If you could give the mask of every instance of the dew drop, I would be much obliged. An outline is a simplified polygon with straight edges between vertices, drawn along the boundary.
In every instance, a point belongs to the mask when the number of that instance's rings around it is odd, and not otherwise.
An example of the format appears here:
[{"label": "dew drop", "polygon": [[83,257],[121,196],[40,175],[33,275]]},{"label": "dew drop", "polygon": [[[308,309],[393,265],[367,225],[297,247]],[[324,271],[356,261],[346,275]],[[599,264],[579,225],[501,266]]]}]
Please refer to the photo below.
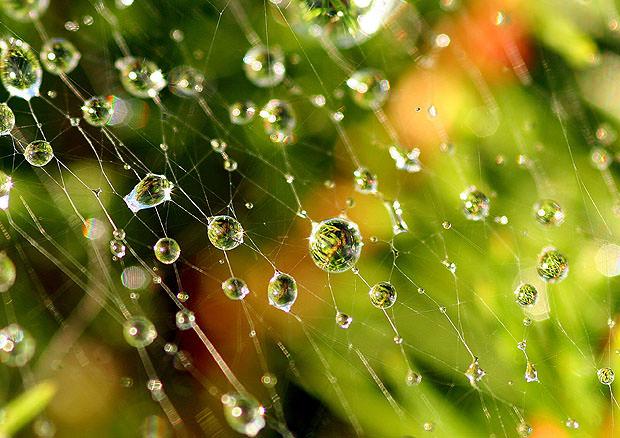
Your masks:
[{"label": "dew drop", "polygon": [[172,93],[180,97],[189,98],[194,98],[200,95],[204,88],[204,76],[198,69],[188,66],[183,65],[172,69],[169,74],[169,88]]},{"label": "dew drop", "polygon": [[562,224],[565,218],[564,213],[560,205],[551,199],[543,199],[536,203],[533,208],[535,217],[538,222],[544,225],[549,225],[558,226]]},{"label": "dew drop", "polygon": [[480,221],[485,219],[489,215],[490,202],[488,197],[474,186],[470,186],[459,195],[463,203],[463,210],[466,218],[475,221]]},{"label": "dew drop", "polygon": [[289,312],[292,306],[295,302],[297,298],[298,292],[297,284],[294,278],[288,274],[279,272],[276,272],[269,282],[268,287],[268,296],[269,304],[277,308],[286,312]]},{"label": "dew drop", "polygon": [[156,258],[162,263],[167,264],[171,264],[177,261],[181,253],[181,249],[177,241],[171,238],[160,238],[156,243],[153,248]]},{"label": "dew drop", "polygon": [[353,101],[359,106],[366,109],[377,109],[381,107],[387,99],[389,95],[390,85],[389,81],[384,77],[383,73],[375,69],[368,68],[355,71],[346,82],[350,90]]},{"label": "dew drop", "polygon": [[522,307],[531,306],[535,304],[538,296],[538,292],[536,288],[532,285],[528,283],[522,283],[515,289],[514,293],[515,297],[515,301]]},{"label": "dew drop", "polygon": [[243,125],[247,124],[252,121],[254,117],[256,112],[256,108],[255,104],[251,101],[245,101],[243,102],[237,102],[232,104],[229,108],[229,115],[231,123],[238,125]]},{"label": "dew drop", "polygon": [[24,156],[27,162],[33,166],[38,167],[42,167],[46,165],[53,159],[54,155],[53,150],[51,146],[48,141],[42,140],[36,140],[28,144],[24,150]]},{"label": "dew drop", "polygon": [[208,223],[207,234],[210,241],[216,248],[223,250],[232,250],[244,242],[244,231],[242,225],[233,217],[226,215],[220,215],[209,218]]},{"label": "dew drop", "polygon": [[143,209],[151,208],[159,205],[171,199],[171,194],[174,184],[167,179],[165,175],[158,175],[149,173],[135,186],[129,194],[124,197],[124,200],[131,211],[135,213]]},{"label": "dew drop", "polygon": [[221,283],[223,284],[221,286],[224,293],[229,299],[234,300],[243,300],[250,292],[249,288],[244,280],[240,278],[235,277],[231,277]]},{"label": "dew drop", "polygon": [[0,78],[5,88],[11,96],[15,96],[27,100],[39,95],[39,90],[42,80],[42,69],[38,59],[28,44],[18,39],[9,38],[0,40]]},{"label": "dew drop", "polygon": [[77,66],[81,57],[80,53],[74,45],[69,41],[63,38],[52,38],[45,42],[40,52],[40,59],[43,66],[48,72],[57,75],[71,73]]},{"label": "dew drop", "polygon": [[312,231],[309,237],[309,252],[316,266],[327,272],[338,273],[347,271],[356,264],[360,257],[363,244],[361,235],[358,225],[347,219],[338,217],[325,220],[319,223],[314,223],[312,227]]},{"label": "dew drop", "polygon": [[162,72],[156,64],[149,60],[141,58],[125,57],[116,61],[115,66],[120,72],[120,79],[123,86],[128,93],[139,98],[154,98],[166,85],[166,81]]},{"label": "dew drop", "polygon": [[410,151],[406,151],[399,145],[392,145],[389,149],[389,153],[392,159],[394,160],[396,168],[400,170],[403,170],[409,173],[418,173],[421,169],[421,164],[419,160],[420,152],[419,148],[415,148]]},{"label": "dew drop", "polygon": [[554,248],[548,247],[543,250],[538,259],[537,270],[539,276],[545,281],[551,283],[560,282],[567,277],[569,270],[568,261],[564,255]]},{"label": "dew drop", "polygon": [[387,309],[393,306],[396,301],[397,297],[397,293],[395,288],[391,283],[386,281],[383,281],[376,284],[370,288],[369,293],[370,300],[372,305],[377,308],[382,309]]},{"label": "dew drop", "polygon": [[272,99],[261,109],[259,114],[263,121],[265,133],[269,136],[270,140],[275,143],[289,143],[294,129],[296,125],[296,118],[292,107],[288,102],[277,99]]},{"label": "dew drop", "polygon": [[177,327],[181,330],[187,330],[192,328],[195,324],[196,319],[194,313],[188,309],[184,309],[180,310],[176,313],[175,319]]},{"label": "dew drop", "polygon": [[9,135],[14,127],[15,125],[15,117],[13,112],[9,106],[5,103],[0,103],[0,135]]},{"label": "dew drop", "polygon": [[151,344],[157,338],[157,332],[154,326],[150,320],[143,316],[132,316],[123,323],[123,334],[127,343],[132,346],[138,348],[143,348]]},{"label": "dew drop", "polygon": [[282,51],[279,47],[274,47],[268,48],[262,45],[257,45],[248,50],[243,58],[243,65],[246,76],[254,85],[264,88],[269,87],[273,87],[281,83],[284,79],[286,71],[284,55]]},{"label": "dew drop", "polygon": [[85,101],[81,107],[84,120],[89,124],[93,126],[100,127],[109,124],[114,114],[114,106],[115,96],[94,96]]},{"label": "dew drop", "polygon": [[230,392],[221,396],[221,401],[223,405],[225,417],[230,427],[237,432],[252,437],[256,436],[265,425],[265,421],[264,417],[265,411],[262,405],[252,396],[246,393],[234,393]]},{"label": "dew drop", "polygon": [[344,329],[348,329],[352,323],[353,319],[352,317],[344,313],[338,312],[335,317],[336,323],[340,328]]},{"label": "dew drop", "polygon": [[0,330],[0,362],[10,367],[21,367],[27,364],[34,355],[36,342],[34,338],[25,330],[19,325],[14,323]]},{"label": "dew drop", "polygon": [[388,212],[392,226],[393,233],[396,235],[409,231],[408,226],[403,217],[403,211],[400,202],[397,200],[385,200],[384,205]]}]

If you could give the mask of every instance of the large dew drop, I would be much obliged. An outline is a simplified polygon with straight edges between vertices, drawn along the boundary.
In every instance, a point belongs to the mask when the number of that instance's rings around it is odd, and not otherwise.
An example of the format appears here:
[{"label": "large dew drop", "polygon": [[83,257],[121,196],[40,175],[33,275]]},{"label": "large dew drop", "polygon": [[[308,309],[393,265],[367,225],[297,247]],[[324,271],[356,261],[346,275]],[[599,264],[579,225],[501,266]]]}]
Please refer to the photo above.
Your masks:
[{"label": "large dew drop", "polygon": [[396,301],[397,297],[397,292],[393,285],[390,282],[384,281],[378,283],[371,287],[369,291],[369,297],[372,305],[377,308],[382,309],[387,309],[393,306]]},{"label": "large dew drop", "polygon": [[169,88],[172,93],[180,97],[189,98],[194,98],[200,95],[204,88],[204,75],[198,69],[188,66],[183,65],[172,69],[169,74]]},{"label": "large dew drop", "polygon": [[608,367],[604,367],[606,368],[601,368],[597,370],[597,376],[600,383],[604,385],[610,385],[614,382],[615,378],[615,374],[613,370]]},{"label": "large dew drop", "polygon": [[373,69],[364,69],[354,72],[346,82],[351,91],[352,98],[357,105],[363,108],[375,110],[380,108],[388,98],[389,94],[390,86],[389,82],[380,71]]},{"label": "large dew drop", "polygon": [[562,224],[565,218],[564,212],[558,203],[550,199],[544,199],[537,202],[534,206],[534,216],[538,222],[544,225],[551,225],[558,226]]},{"label": "large dew drop", "polygon": [[209,218],[208,225],[207,234],[210,241],[216,248],[223,250],[231,250],[243,243],[243,238],[244,230],[240,223],[233,217],[226,215],[220,215]]},{"label": "large dew drop", "polygon": [[225,280],[222,284],[222,289],[224,293],[229,299],[234,300],[242,300],[248,295],[250,291],[245,281],[243,279],[232,277]]},{"label": "large dew drop", "polygon": [[115,66],[120,72],[120,79],[123,86],[127,92],[136,97],[143,98],[154,98],[166,85],[166,81],[162,72],[156,64],[149,60],[141,58],[125,57],[116,61]]},{"label": "large dew drop", "polygon": [[171,199],[171,192],[174,186],[164,175],[151,174],[147,174],[132,190],[129,194],[124,197],[124,200],[131,211],[135,213],[143,209],[151,208]]},{"label": "large dew drop", "polygon": [[133,316],[126,320],[123,325],[123,334],[127,343],[132,346],[138,348],[143,348],[151,344],[157,337],[157,332],[154,326],[150,320],[143,316]]},{"label": "large dew drop", "polygon": [[259,87],[272,87],[277,85],[283,81],[286,72],[284,54],[278,47],[268,48],[262,45],[258,45],[250,49],[245,55],[243,59],[243,65],[246,76],[253,84]]},{"label": "large dew drop", "polygon": [[289,312],[292,306],[297,299],[298,289],[296,281],[293,277],[285,273],[276,272],[269,282],[268,289],[268,296],[269,304],[277,308],[286,312]]},{"label": "large dew drop", "polygon": [[6,292],[12,287],[15,282],[16,278],[16,269],[14,264],[5,252],[0,252],[0,292]]},{"label": "large dew drop", "polygon": [[312,233],[309,238],[309,246],[310,254],[315,264],[324,271],[337,273],[346,271],[355,265],[360,256],[363,244],[362,237],[357,224],[345,218],[332,218],[313,225]]},{"label": "large dew drop", "polygon": [[487,196],[476,188],[475,186],[470,186],[459,195],[463,203],[463,211],[467,219],[475,221],[479,221],[483,220],[488,216],[490,207],[490,202]]},{"label": "large dew drop", "polygon": [[545,248],[539,256],[537,268],[537,271],[540,277],[545,281],[551,283],[560,282],[567,277],[569,270],[568,261],[564,255],[554,248]]},{"label": "large dew drop", "polygon": [[0,209],[4,210],[8,209],[9,206],[10,192],[13,186],[12,177],[1,171],[0,172]]},{"label": "large dew drop", "polygon": [[42,167],[46,165],[53,159],[54,155],[53,150],[51,146],[48,141],[42,140],[37,140],[32,142],[25,148],[24,152],[24,156],[27,162],[33,166],[38,167]]},{"label": "large dew drop", "polygon": [[0,135],[9,135],[14,127],[15,125],[15,117],[13,112],[9,106],[5,103],[0,103]]},{"label": "large dew drop", "polygon": [[54,38],[46,41],[43,46],[40,53],[40,58],[44,68],[49,72],[56,75],[71,73],[77,66],[81,57],[80,53],[74,45],[69,41],[63,38]]},{"label": "large dew drop", "polygon": [[261,110],[259,114],[264,122],[265,133],[269,136],[270,140],[276,143],[286,143],[290,142],[293,131],[296,125],[296,117],[290,104],[284,101],[277,99],[271,99]]},{"label": "large dew drop", "polygon": [[39,95],[39,90],[42,80],[42,70],[39,61],[28,44],[18,39],[9,38],[0,41],[0,78],[3,85],[10,95],[29,100],[34,97]]},{"label": "large dew drop", "polygon": [[89,124],[93,126],[100,127],[108,124],[112,118],[114,111],[114,96],[94,96],[85,101],[82,107],[83,119]]},{"label": "large dew drop", "polygon": [[11,18],[18,21],[31,21],[38,18],[45,13],[49,5],[49,0],[0,0],[0,6],[5,14]]},{"label": "large dew drop", "polygon": [[17,324],[11,324],[0,331],[0,361],[6,365],[12,367],[21,367],[28,363],[33,356],[35,351],[35,340],[27,331]]},{"label": "large dew drop", "polygon": [[238,125],[244,125],[249,123],[254,117],[256,112],[256,108],[255,104],[251,101],[246,101],[242,102],[236,102],[232,104],[229,108],[229,116],[232,123]]},{"label": "large dew drop", "polygon": [[256,436],[265,425],[265,421],[264,416],[265,412],[264,408],[252,395],[245,393],[227,393],[220,398],[223,405],[225,418],[232,429],[239,433],[252,437]]},{"label": "large dew drop", "polygon": [[537,300],[538,294],[538,290],[532,285],[527,283],[523,283],[518,286],[514,292],[515,297],[515,301],[522,307],[531,306],[535,304]]},{"label": "large dew drop", "polygon": [[181,249],[177,241],[171,238],[160,238],[156,243],[153,248],[155,255],[158,261],[165,264],[171,264],[177,261],[181,253]]},{"label": "large dew drop", "polygon": [[365,194],[373,194],[377,193],[378,187],[378,181],[377,176],[365,167],[359,167],[354,171],[354,175],[355,189],[359,192]]}]

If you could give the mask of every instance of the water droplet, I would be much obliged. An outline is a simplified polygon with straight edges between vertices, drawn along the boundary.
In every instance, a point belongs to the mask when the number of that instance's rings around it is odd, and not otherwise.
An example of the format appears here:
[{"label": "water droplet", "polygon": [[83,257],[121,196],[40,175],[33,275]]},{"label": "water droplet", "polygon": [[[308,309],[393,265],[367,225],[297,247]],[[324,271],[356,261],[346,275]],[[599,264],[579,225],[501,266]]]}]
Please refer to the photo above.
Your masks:
[{"label": "water droplet", "polygon": [[167,264],[171,264],[177,261],[181,253],[181,249],[177,241],[171,238],[160,238],[156,243],[153,248],[156,258],[162,263]]},{"label": "water droplet", "polygon": [[604,385],[610,385],[614,382],[615,378],[615,374],[613,370],[608,367],[604,367],[606,368],[601,368],[597,370],[597,376],[600,383]]},{"label": "water droplet", "polygon": [[269,282],[268,289],[268,296],[269,304],[277,308],[286,312],[289,312],[292,306],[297,299],[298,291],[297,283],[293,277],[286,273],[276,272]]},{"label": "water droplet", "polygon": [[84,120],[89,124],[93,126],[100,127],[109,124],[114,113],[114,106],[115,96],[95,96],[85,101],[81,108]]},{"label": "water droplet", "polygon": [[530,436],[533,432],[533,430],[532,426],[524,422],[522,422],[517,426],[516,430],[519,436],[524,438]]},{"label": "water droplet", "polygon": [[261,382],[265,387],[272,388],[276,386],[278,380],[276,376],[273,374],[268,372],[261,376]]},{"label": "water droplet", "polygon": [[36,167],[42,167],[46,165],[53,159],[54,155],[53,150],[49,142],[42,140],[36,140],[27,145],[24,151],[24,156],[27,162]]},{"label": "water droplet", "polygon": [[120,79],[123,86],[128,93],[139,98],[154,98],[166,85],[166,81],[162,72],[156,64],[149,60],[141,58],[125,57],[116,61],[115,66],[120,72]]},{"label": "water droplet", "polygon": [[0,172],[0,210],[7,210],[9,206],[10,192],[13,186],[12,177],[1,171]]},{"label": "water droplet", "polygon": [[204,90],[204,76],[198,69],[188,66],[183,65],[172,69],[169,74],[169,88],[172,93],[180,97],[189,98],[195,98]]},{"label": "water droplet", "polygon": [[229,172],[234,172],[238,167],[238,162],[232,159],[228,158],[226,160],[225,158],[223,165],[225,170],[227,170]]},{"label": "water droplet", "polygon": [[247,124],[252,121],[254,117],[256,112],[256,108],[255,104],[251,101],[245,101],[243,102],[237,102],[232,104],[229,108],[229,115],[231,123],[238,125],[243,125]]},{"label": "water droplet", "polygon": [[151,208],[159,205],[171,199],[171,194],[174,184],[167,179],[165,175],[158,175],[149,173],[135,186],[129,194],[124,197],[124,200],[131,211],[135,213],[143,209]]},{"label": "water droplet", "polygon": [[369,295],[371,303],[374,307],[381,309],[387,309],[393,306],[396,301],[397,297],[397,293],[395,288],[391,283],[386,281],[383,281],[378,283],[371,287],[369,291]]},{"label": "water droplet", "polygon": [[524,375],[526,382],[530,383],[533,382],[538,382],[539,380],[537,371],[533,363],[531,363],[528,359],[526,366],[525,374]]},{"label": "water droplet", "polygon": [[184,291],[181,291],[177,293],[177,297],[179,300],[179,301],[183,303],[187,301],[189,298],[190,297],[188,293]]},{"label": "water droplet", "polygon": [[568,429],[579,429],[580,425],[578,421],[569,417],[566,421],[565,424]]},{"label": "water droplet", "polygon": [[403,217],[403,211],[400,204],[399,200],[385,200],[384,205],[388,212],[392,226],[393,233],[396,235],[406,232],[409,230],[408,226]]},{"label": "water droplet", "polygon": [[0,103],[0,135],[9,135],[14,127],[15,125],[15,117],[13,112],[9,106],[5,103]]},{"label": "water droplet", "polygon": [[143,316],[132,316],[123,323],[123,334],[127,343],[132,346],[138,348],[143,348],[151,344],[157,338],[157,332],[154,326],[150,320]]},{"label": "water droplet", "polygon": [[489,215],[490,202],[487,196],[476,188],[475,186],[471,186],[460,194],[460,198],[463,202],[463,210],[467,219],[475,221],[483,220]]},{"label": "water droplet", "polygon": [[296,124],[296,118],[293,109],[289,103],[278,99],[272,99],[262,108],[259,114],[263,121],[265,133],[268,135],[272,142],[279,143],[289,143]]},{"label": "water droplet", "polygon": [[360,167],[354,171],[354,175],[355,189],[359,192],[365,194],[375,194],[378,189],[378,183],[377,176],[368,169],[364,167]]},{"label": "water droplet", "polygon": [[42,79],[42,70],[38,59],[28,44],[18,39],[9,38],[0,40],[0,78],[5,88],[11,96],[15,96],[27,100],[39,95],[39,90]]},{"label": "water droplet", "polygon": [[474,358],[474,359],[467,369],[465,375],[469,381],[472,386],[476,387],[478,382],[482,380],[486,373],[479,365],[478,358]]},{"label": "water droplet", "polygon": [[351,324],[353,320],[354,319],[350,316],[346,314],[339,312],[338,312],[335,317],[336,323],[340,328],[344,329],[348,329]]},{"label": "water droplet", "polygon": [[43,67],[49,72],[56,75],[71,73],[77,66],[81,57],[80,53],[74,45],[69,41],[63,38],[53,38],[48,40],[44,43],[39,55]]},{"label": "water droplet", "polygon": [[23,22],[35,20],[45,13],[49,5],[49,0],[30,0],[6,1],[7,0],[1,2],[2,11],[11,18],[15,20]]},{"label": "water droplet", "polygon": [[10,367],[21,367],[27,364],[34,355],[36,343],[34,338],[18,324],[11,324],[0,330],[0,362]]},{"label": "water droplet", "polygon": [[537,202],[534,206],[534,215],[538,222],[544,225],[551,225],[558,226],[562,224],[565,218],[564,212],[559,204],[550,199],[545,199]]},{"label": "water droplet", "polygon": [[420,152],[419,148],[415,148],[410,151],[406,151],[399,145],[392,145],[389,149],[389,153],[391,157],[394,161],[397,169],[405,171],[409,173],[415,173],[421,171],[421,164],[419,160]]},{"label": "water droplet", "polygon": [[187,330],[193,327],[195,324],[196,319],[194,313],[188,309],[184,309],[180,310],[176,313],[175,319],[177,327],[181,330]]},{"label": "water droplet", "polygon": [[310,254],[316,266],[325,271],[334,273],[338,273],[346,271],[352,267],[359,259],[363,245],[362,238],[359,228],[355,223],[347,219],[338,217],[325,220],[319,223],[314,223],[312,227],[312,231],[309,237],[309,248]]},{"label": "water droplet", "polygon": [[514,293],[515,297],[515,301],[522,307],[534,305],[537,301],[538,293],[537,289],[532,285],[528,283],[522,283],[515,289]]},{"label": "water droplet", "polygon": [[377,109],[381,107],[387,99],[389,95],[390,85],[389,81],[384,77],[383,73],[377,70],[368,68],[355,71],[346,82],[351,91],[351,96],[355,103],[359,106],[366,109]]},{"label": "water droplet", "polygon": [[110,250],[113,256],[118,258],[119,259],[123,258],[125,256],[126,252],[126,247],[122,241],[114,239],[113,238],[110,242]]},{"label": "water droplet", "polygon": [[539,256],[537,268],[538,275],[545,281],[551,283],[560,282],[567,277],[569,270],[568,261],[564,255],[554,248],[550,247],[544,249]]},{"label": "water droplet", "polygon": [[607,149],[602,147],[594,147],[591,152],[591,160],[593,165],[600,170],[605,170],[609,168],[613,161],[613,159],[611,155]]},{"label": "water droplet", "polygon": [[279,47],[268,48],[262,45],[258,45],[251,48],[243,57],[243,65],[246,76],[253,84],[259,87],[273,87],[281,83],[284,79],[286,71],[284,55],[282,51]]},{"label": "water droplet", "polygon": [[227,393],[220,398],[223,405],[225,417],[230,427],[237,432],[252,437],[256,436],[265,425],[264,413],[264,409],[252,395],[245,393]]},{"label": "water droplet", "polygon": [[220,215],[209,218],[208,223],[207,235],[211,243],[217,248],[223,250],[232,250],[244,242],[244,231],[242,225],[233,217],[226,215]]},{"label": "water droplet", "polygon": [[430,422],[425,422],[423,425],[424,430],[428,432],[432,432],[434,429],[434,423]]},{"label": "water droplet", "polygon": [[411,369],[409,369],[406,376],[406,383],[407,385],[412,386],[420,384],[422,380],[422,376]]},{"label": "water droplet", "polygon": [[229,299],[234,300],[241,300],[245,298],[250,292],[249,288],[244,280],[240,278],[232,277],[222,282],[222,289],[224,293]]}]

